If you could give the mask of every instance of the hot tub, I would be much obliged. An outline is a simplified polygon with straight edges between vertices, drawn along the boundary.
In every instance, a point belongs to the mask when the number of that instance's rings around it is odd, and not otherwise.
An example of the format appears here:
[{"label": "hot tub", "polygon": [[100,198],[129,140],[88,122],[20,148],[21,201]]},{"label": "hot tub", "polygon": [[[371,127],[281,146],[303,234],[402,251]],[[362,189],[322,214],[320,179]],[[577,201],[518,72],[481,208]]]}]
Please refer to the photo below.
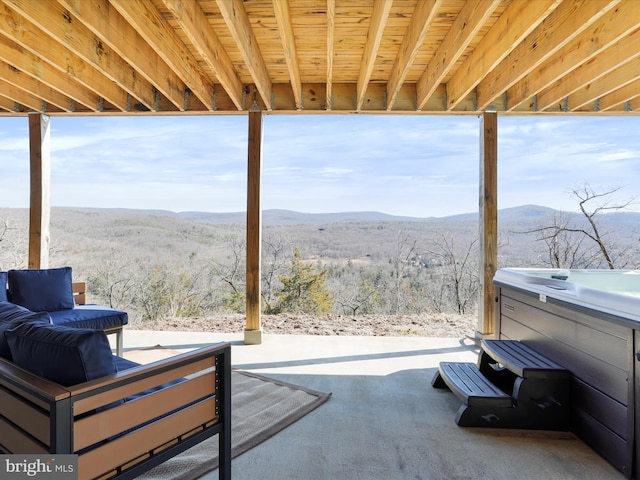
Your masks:
[{"label": "hot tub", "polygon": [[[571,412],[571,428],[577,435],[628,476],[639,476],[640,442],[634,440],[640,431],[640,362],[638,357],[640,349],[640,270],[574,270],[505,268],[497,271],[494,277],[497,303],[497,334],[499,338],[520,340],[566,368],[572,373]],[[639,392],[636,396],[636,384]]]},{"label": "hot tub", "polygon": [[640,270],[604,270],[586,269],[578,270],[511,268],[505,268],[497,271],[493,282],[537,293],[541,301],[552,299],[619,317],[624,322],[628,320],[640,323]]}]

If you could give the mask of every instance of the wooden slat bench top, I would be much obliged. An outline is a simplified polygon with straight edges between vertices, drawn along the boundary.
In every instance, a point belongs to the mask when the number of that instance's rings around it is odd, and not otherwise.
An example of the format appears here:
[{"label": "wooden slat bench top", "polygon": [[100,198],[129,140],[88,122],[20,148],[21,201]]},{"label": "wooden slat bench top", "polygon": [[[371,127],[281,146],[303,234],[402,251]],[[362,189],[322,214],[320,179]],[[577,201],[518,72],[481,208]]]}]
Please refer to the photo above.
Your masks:
[{"label": "wooden slat bench top", "polygon": [[466,405],[474,407],[490,406],[495,407],[512,407],[512,397],[498,388],[478,370],[474,363],[452,362],[441,362],[439,369],[441,377],[454,394],[463,401]]},{"label": "wooden slat bench top", "polygon": [[548,377],[568,377],[569,373],[564,367],[552,361],[520,341],[508,340],[482,340],[482,349],[492,358],[500,364],[517,375],[524,378]]}]

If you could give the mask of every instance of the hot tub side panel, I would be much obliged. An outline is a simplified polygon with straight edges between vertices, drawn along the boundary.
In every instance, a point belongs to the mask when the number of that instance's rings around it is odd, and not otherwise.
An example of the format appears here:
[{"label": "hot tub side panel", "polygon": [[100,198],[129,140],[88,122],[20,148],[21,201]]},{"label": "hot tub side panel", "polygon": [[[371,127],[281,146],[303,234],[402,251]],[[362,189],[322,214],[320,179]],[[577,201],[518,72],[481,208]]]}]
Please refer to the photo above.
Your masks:
[{"label": "hot tub side panel", "polygon": [[497,286],[497,299],[499,303],[499,338],[520,340],[568,369],[572,374],[572,431],[628,476],[632,470],[633,446],[633,407],[633,387],[627,379],[633,378],[633,346],[634,342],[633,329],[612,321],[606,314],[582,308],[557,300],[542,301],[537,293],[510,287]]}]

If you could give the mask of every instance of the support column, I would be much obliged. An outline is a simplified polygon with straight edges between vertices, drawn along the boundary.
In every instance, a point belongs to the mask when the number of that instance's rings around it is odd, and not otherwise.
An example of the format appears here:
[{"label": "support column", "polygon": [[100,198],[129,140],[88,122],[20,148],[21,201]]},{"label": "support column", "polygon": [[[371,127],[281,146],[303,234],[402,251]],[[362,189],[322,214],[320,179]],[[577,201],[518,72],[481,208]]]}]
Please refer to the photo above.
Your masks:
[{"label": "support column", "polygon": [[480,268],[479,277],[480,282],[478,312],[478,330],[475,335],[481,338],[491,336],[496,332],[496,321],[495,317],[496,307],[493,278],[497,268],[498,223],[497,196],[497,113],[484,112],[481,117],[480,150],[480,184],[479,207]]},{"label": "support column", "polygon": [[248,113],[248,168],[247,201],[246,264],[246,326],[244,338],[245,344],[262,344],[261,318],[261,223],[262,219],[261,202],[261,166],[262,144],[262,111],[254,104]]},{"label": "support column", "polygon": [[50,191],[50,117],[40,114],[29,114],[30,174],[30,195],[29,242],[28,267],[32,269],[48,268],[49,264],[50,234],[50,214],[51,210]]}]

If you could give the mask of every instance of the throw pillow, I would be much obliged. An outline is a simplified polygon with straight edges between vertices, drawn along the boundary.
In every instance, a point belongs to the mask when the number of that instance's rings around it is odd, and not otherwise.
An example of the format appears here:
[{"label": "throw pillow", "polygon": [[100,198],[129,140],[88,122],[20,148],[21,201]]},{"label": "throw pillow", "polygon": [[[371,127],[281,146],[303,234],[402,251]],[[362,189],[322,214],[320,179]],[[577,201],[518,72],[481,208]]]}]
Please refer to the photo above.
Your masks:
[{"label": "throw pillow", "polygon": [[23,270],[9,270],[8,275],[8,293],[10,301],[33,311],[56,311],[74,308],[74,303],[72,287],[72,267],[61,267],[63,268]]},{"label": "throw pillow", "polygon": [[116,373],[116,366],[105,331],[100,330],[72,328],[53,324],[23,323],[5,332],[14,363],[24,369],[65,386],[75,385]]},{"label": "throw pillow", "polygon": [[4,332],[14,327],[23,322],[30,322],[51,323],[51,318],[47,312],[33,312],[21,306],[8,302],[0,302],[0,357],[12,360],[11,353]]},{"label": "throw pillow", "polygon": [[51,323],[51,317],[47,311],[36,312],[32,311],[22,306],[6,301],[0,301],[0,323],[8,323],[30,321],[43,321],[46,323]]}]

